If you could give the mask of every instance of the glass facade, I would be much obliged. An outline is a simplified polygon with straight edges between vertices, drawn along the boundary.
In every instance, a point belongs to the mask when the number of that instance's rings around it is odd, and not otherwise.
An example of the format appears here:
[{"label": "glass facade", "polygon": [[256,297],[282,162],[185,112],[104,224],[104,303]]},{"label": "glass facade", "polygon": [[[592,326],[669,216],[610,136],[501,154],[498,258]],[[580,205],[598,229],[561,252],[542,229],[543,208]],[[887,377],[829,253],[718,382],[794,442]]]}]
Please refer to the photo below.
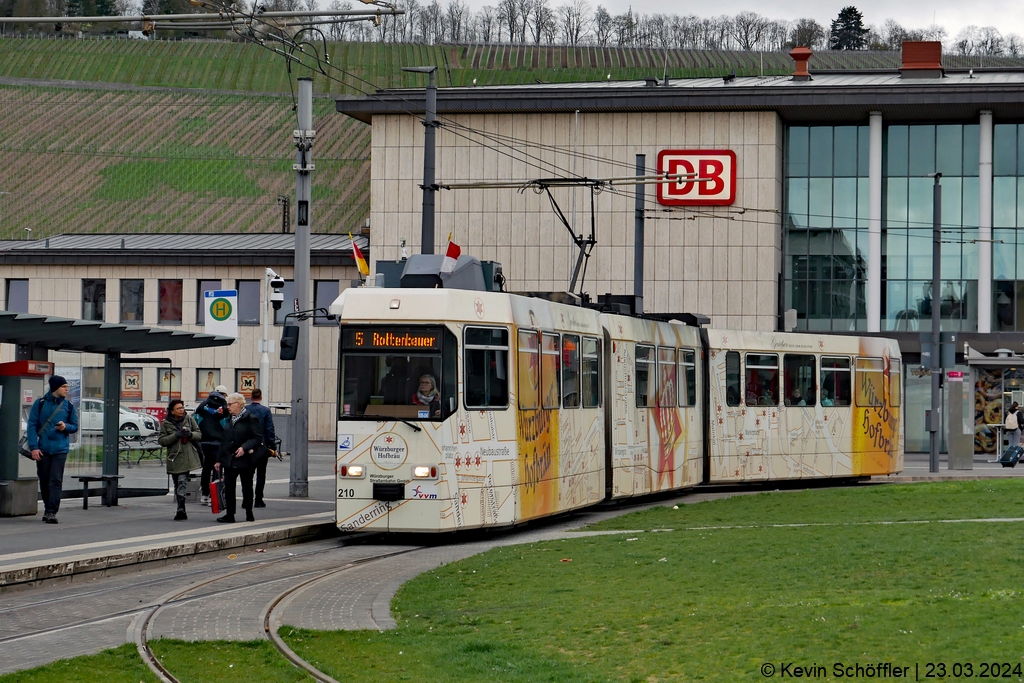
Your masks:
[{"label": "glass facade", "polygon": [[993,132],[993,307],[992,325],[993,331],[1024,331],[1024,238],[1018,237],[1018,228],[1024,228],[1024,125],[1010,124],[995,124]]},{"label": "glass facade", "polygon": [[[934,180],[927,174],[942,172],[942,286],[939,294],[943,330],[966,331],[977,330],[978,208],[979,125],[892,125],[883,129],[882,210],[882,329],[888,331],[930,331],[933,199]],[[868,251],[868,126],[790,126],[786,137],[784,238],[785,244],[784,307],[797,309],[798,330],[866,330],[865,286]],[[1006,126],[1013,129],[1012,173],[1016,174],[1018,154],[1016,126]],[[1022,239],[1021,268],[1024,273],[1024,243]],[[1011,165],[1007,159],[1001,167],[1008,173]],[[1015,287],[1009,300],[1017,302]],[[1014,208],[1018,191],[1013,185]],[[1019,321],[1024,326],[1024,308]]]}]

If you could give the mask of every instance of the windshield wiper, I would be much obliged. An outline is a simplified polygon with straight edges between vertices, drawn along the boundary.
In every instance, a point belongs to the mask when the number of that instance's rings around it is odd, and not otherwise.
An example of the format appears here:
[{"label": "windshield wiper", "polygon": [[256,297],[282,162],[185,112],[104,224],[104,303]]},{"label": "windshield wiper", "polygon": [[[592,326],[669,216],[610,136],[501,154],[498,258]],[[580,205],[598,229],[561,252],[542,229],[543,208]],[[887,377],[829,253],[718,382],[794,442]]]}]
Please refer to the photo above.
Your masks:
[{"label": "windshield wiper", "polygon": [[394,419],[403,423],[409,426],[417,432],[423,431],[422,429],[415,424],[403,418],[395,417]]}]

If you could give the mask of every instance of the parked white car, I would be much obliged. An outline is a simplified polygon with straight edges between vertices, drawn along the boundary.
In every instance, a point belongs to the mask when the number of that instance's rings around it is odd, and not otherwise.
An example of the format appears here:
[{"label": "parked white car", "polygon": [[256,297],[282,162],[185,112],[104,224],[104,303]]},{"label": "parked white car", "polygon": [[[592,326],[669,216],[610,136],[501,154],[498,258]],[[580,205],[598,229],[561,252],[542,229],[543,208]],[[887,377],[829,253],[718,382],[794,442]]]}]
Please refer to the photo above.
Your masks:
[{"label": "parked white car", "polygon": [[[151,416],[130,411],[120,406],[119,423],[118,431],[139,431],[139,437],[144,438],[154,435],[159,431],[159,425],[156,419]],[[83,432],[90,432],[97,433],[102,431],[103,425],[103,401],[98,399],[81,399],[80,428]]]}]

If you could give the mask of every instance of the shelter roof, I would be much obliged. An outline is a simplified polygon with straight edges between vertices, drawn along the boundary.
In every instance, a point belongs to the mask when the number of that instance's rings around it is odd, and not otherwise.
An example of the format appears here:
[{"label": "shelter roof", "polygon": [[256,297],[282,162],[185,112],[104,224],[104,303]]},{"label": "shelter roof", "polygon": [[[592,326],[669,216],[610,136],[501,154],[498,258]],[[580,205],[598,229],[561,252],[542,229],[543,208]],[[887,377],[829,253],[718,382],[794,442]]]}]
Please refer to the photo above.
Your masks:
[{"label": "shelter roof", "polygon": [[142,326],[70,319],[0,310],[0,343],[25,344],[56,350],[129,354],[159,352],[230,345],[236,340],[231,337]]}]

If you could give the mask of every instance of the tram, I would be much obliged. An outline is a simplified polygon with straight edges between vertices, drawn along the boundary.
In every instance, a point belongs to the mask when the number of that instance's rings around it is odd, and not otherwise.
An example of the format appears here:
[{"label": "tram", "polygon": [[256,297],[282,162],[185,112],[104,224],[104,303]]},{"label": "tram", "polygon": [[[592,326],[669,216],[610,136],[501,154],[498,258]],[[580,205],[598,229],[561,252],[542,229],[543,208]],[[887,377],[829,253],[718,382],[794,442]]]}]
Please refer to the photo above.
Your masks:
[{"label": "tram", "polygon": [[897,342],[883,338],[705,329],[668,316],[637,316],[508,293],[456,289],[368,288],[346,289],[329,309],[340,320],[337,434],[337,526],[344,531],[436,532],[511,525],[612,500],[708,485],[819,478],[856,478],[900,472],[903,466],[903,439],[900,418],[900,354]]}]

